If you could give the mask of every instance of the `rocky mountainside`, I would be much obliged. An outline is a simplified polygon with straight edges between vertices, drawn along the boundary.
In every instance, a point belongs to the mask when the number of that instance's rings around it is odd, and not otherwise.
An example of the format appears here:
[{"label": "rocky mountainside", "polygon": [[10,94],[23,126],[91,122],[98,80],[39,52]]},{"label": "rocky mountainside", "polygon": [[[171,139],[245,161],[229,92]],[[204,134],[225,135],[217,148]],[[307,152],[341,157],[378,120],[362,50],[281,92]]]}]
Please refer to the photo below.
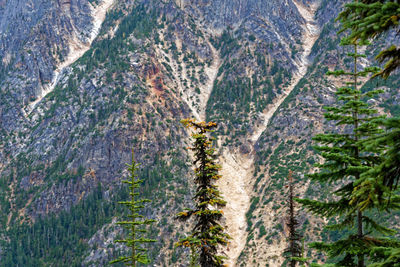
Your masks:
[{"label": "rocky mountainside", "polygon": [[[0,215],[0,266],[102,266],[120,252],[111,242],[122,232],[115,224],[115,217],[124,212],[114,204],[127,194],[120,186],[126,163],[130,161],[130,149],[134,147],[144,181],[142,193],[154,202],[144,210],[146,214],[158,222],[150,231],[157,240],[150,253],[155,266],[184,266],[186,252],[174,248],[174,243],[184,234],[186,226],[175,221],[172,215],[190,203],[192,167],[185,148],[190,141],[188,132],[178,122],[190,116],[201,120],[213,120],[219,124],[216,134],[223,177],[219,185],[228,204],[225,210],[225,225],[233,238],[226,251],[229,266],[278,266],[283,263],[282,252],[286,244],[284,220],[285,178],[290,167],[297,175],[299,195],[309,195],[324,191],[304,180],[304,175],[318,159],[311,148],[310,136],[323,130],[322,106],[331,103],[335,81],[325,77],[324,73],[342,63],[344,52],[338,45],[336,33],[338,25],[333,21],[345,1],[311,0],[175,0],[85,0],[31,1],[0,0],[0,135]],[[380,104],[383,112],[399,112],[391,107],[400,97],[392,88],[397,83],[393,80],[385,83],[386,92]],[[303,228],[307,230],[307,239],[328,238],[314,218],[302,213]],[[368,50],[370,60],[381,43]]]}]

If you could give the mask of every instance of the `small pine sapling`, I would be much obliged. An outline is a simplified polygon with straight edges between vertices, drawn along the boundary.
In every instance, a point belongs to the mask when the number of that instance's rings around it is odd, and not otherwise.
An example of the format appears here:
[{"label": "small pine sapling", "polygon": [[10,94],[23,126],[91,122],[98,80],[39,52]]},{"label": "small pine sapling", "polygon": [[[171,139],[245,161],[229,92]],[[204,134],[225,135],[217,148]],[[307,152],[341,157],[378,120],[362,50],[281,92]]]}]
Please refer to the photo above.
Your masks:
[{"label": "small pine sapling", "polygon": [[147,219],[139,213],[144,207],[144,203],[152,201],[145,199],[139,199],[139,195],[138,189],[143,180],[137,178],[137,172],[139,164],[134,160],[134,152],[132,148],[132,159],[131,164],[126,164],[130,173],[129,180],[123,180],[122,182],[129,185],[129,189],[130,201],[121,201],[117,203],[127,206],[129,210],[129,215],[127,215],[128,219],[124,221],[117,222],[117,224],[124,226],[129,232],[127,239],[115,240],[115,243],[123,243],[130,251],[130,255],[121,257],[110,262],[112,264],[121,262],[128,266],[136,267],[137,263],[148,264],[150,261],[146,253],[147,249],[142,246],[145,244],[154,242],[157,240],[150,239],[145,237],[143,233],[147,233],[143,226],[149,225],[155,222],[155,220]]}]

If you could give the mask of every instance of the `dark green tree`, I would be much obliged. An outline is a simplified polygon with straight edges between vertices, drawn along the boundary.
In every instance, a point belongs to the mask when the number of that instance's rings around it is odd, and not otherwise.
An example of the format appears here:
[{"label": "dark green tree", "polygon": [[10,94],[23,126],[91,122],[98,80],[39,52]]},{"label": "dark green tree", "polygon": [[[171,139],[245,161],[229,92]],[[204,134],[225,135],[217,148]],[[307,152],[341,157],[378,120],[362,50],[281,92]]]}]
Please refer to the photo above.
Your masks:
[{"label": "dark green tree", "polygon": [[[342,24],[342,31],[351,30],[349,37],[353,42],[359,40],[364,41],[378,36],[384,33],[391,31],[399,32],[400,30],[399,22],[400,18],[400,4],[398,0],[359,0],[345,5],[345,9],[338,17]],[[386,62],[385,66],[381,71],[376,74],[386,78],[395,70],[400,66],[400,47],[394,44],[384,49],[378,54],[377,59],[381,62]]]},{"label": "dark green tree", "polygon": [[[386,127],[386,132],[377,138],[372,138],[365,143],[370,147],[382,147],[384,152],[382,153],[383,162],[373,169],[363,175],[363,180],[359,182],[353,193],[354,202],[357,202],[360,208],[364,210],[379,206],[388,211],[393,211],[399,209],[398,201],[400,196],[396,190],[398,186],[400,173],[400,118],[392,118],[384,120],[382,124]],[[340,14],[338,18],[342,23],[343,27],[342,31],[349,30],[351,31],[350,37],[354,40],[365,40],[374,38],[386,33],[394,31],[398,34],[400,30],[400,5],[398,0],[359,0],[347,5],[344,11]],[[399,263],[400,254],[399,241],[392,238],[381,242],[371,250],[371,255],[375,263],[371,266],[394,266]],[[396,43],[380,51],[377,58],[380,63],[385,62],[384,69],[376,74],[387,79],[400,65],[400,47]]]},{"label": "dark green tree", "polygon": [[326,107],[327,112],[324,116],[326,120],[335,122],[338,129],[330,133],[315,135],[314,140],[320,144],[314,148],[321,152],[324,162],[316,165],[321,170],[308,176],[313,180],[319,182],[322,186],[335,185],[334,197],[326,201],[306,199],[297,200],[306,208],[316,215],[327,218],[337,219],[337,223],[326,227],[332,230],[347,230],[345,234],[338,240],[330,242],[314,242],[310,246],[326,253],[329,260],[336,261],[335,266],[356,266],[361,267],[365,266],[365,256],[369,253],[370,247],[375,241],[374,237],[366,236],[366,231],[380,230],[385,229],[361,211],[352,194],[356,183],[360,181],[362,174],[370,170],[376,165],[380,163],[379,151],[369,150],[363,145],[362,141],[377,135],[381,132],[375,121],[379,118],[377,111],[369,106],[366,101],[381,91],[375,90],[362,93],[359,89],[360,78],[376,72],[376,68],[369,67],[358,70],[358,58],[366,56],[358,53],[358,45],[351,40],[344,38],[340,44],[354,47],[354,52],[347,53],[353,60],[353,71],[339,70],[327,73],[339,77],[350,77],[344,81],[345,86],[337,89],[337,100],[335,106]]},{"label": "dark green tree", "polygon": [[145,199],[139,199],[139,195],[138,189],[143,180],[137,178],[137,172],[139,164],[134,160],[134,152],[132,148],[132,159],[131,164],[126,164],[130,173],[129,180],[123,180],[122,182],[129,185],[129,191],[130,199],[127,201],[121,201],[117,203],[127,206],[129,210],[129,214],[127,216],[127,220],[116,223],[124,226],[128,231],[128,238],[120,240],[115,240],[116,243],[122,243],[130,250],[130,254],[127,256],[122,256],[119,258],[110,262],[112,264],[120,262],[125,263],[126,266],[131,266],[136,267],[138,263],[148,264],[150,261],[145,253],[148,250],[142,246],[145,244],[157,241],[145,237],[146,230],[144,226],[152,224],[156,220],[147,219],[142,215],[140,215],[140,211],[144,208],[144,203],[152,201]]},{"label": "dark green tree", "polygon": [[[400,136],[400,120],[396,118],[390,118],[392,119],[382,120],[382,124],[385,126],[387,131],[376,138],[371,138],[364,142],[365,146],[373,148],[379,147],[383,148],[382,158],[382,162],[367,172],[362,174],[360,179],[353,191],[352,198],[352,202],[357,203],[359,208],[364,211],[378,208],[383,211],[391,212],[400,210],[400,196],[396,190],[399,182],[400,168],[400,144],[399,140]],[[371,262],[371,266],[377,267],[400,266],[400,241],[393,238],[395,231],[391,232],[386,229],[381,229],[386,231],[389,234],[393,234],[388,238],[383,238],[377,239],[370,251]]]},{"label": "dark green tree", "polygon": [[303,257],[302,256],[301,236],[298,231],[299,223],[297,219],[297,214],[295,210],[294,194],[293,187],[293,173],[290,169],[289,174],[289,183],[288,190],[289,188],[288,197],[288,216],[286,225],[287,225],[289,232],[288,241],[289,243],[287,247],[284,252],[284,256],[288,259],[290,267],[296,267],[299,258]]},{"label": "dark green tree", "polygon": [[212,129],[216,127],[216,123],[197,122],[192,119],[186,119],[181,122],[188,128],[193,128],[195,132],[192,135],[193,141],[193,147],[189,148],[194,154],[195,176],[194,181],[196,185],[196,191],[193,198],[194,202],[194,209],[185,209],[185,211],[178,213],[177,218],[185,221],[192,217],[194,221],[194,224],[190,235],[180,240],[176,245],[190,248],[193,253],[197,255],[191,259],[198,259],[198,263],[203,267],[223,266],[223,261],[225,257],[218,254],[218,247],[227,245],[229,237],[224,228],[219,222],[224,214],[220,208],[226,205],[215,183],[221,177],[218,173],[220,167],[216,162],[216,157],[215,150],[212,146],[212,139],[206,134],[213,131]]},{"label": "dark green tree", "polygon": [[[400,26],[399,22],[400,18],[400,4],[398,0],[357,0],[346,5],[345,10],[337,17],[342,23],[342,31],[350,30],[350,34],[349,38],[353,41],[359,40],[364,41],[371,39],[391,31],[400,31]],[[372,187],[374,177],[370,177],[370,185],[369,189],[373,188],[376,189],[376,195],[368,194],[369,198],[366,204],[370,203],[374,199],[383,199],[383,193],[388,190],[393,191],[398,183],[399,171],[399,162],[398,155],[400,152],[400,118],[395,118],[382,122],[388,131],[376,140],[370,140],[369,144],[373,146],[385,146],[385,160],[374,172],[375,176],[378,176],[381,183],[375,183],[375,187]],[[385,68],[377,74],[386,78],[395,70],[400,66],[400,49],[396,43],[391,46],[381,51],[378,56],[378,60],[382,62],[386,61]],[[388,186],[385,188],[380,186]]]}]

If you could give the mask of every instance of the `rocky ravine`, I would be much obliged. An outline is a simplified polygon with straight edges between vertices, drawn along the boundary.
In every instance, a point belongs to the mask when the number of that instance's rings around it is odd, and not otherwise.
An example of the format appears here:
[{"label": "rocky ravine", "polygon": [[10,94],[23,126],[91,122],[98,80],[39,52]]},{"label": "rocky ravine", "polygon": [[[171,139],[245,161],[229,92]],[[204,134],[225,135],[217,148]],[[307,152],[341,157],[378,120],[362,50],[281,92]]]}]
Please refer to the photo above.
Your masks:
[{"label": "rocky ravine", "polygon": [[[254,157],[254,148],[252,147],[251,152],[247,154],[243,154],[238,150],[227,149],[221,153],[220,162],[222,166],[221,174],[222,178],[218,185],[228,204],[224,210],[226,221],[227,229],[232,238],[226,252],[229,259],[227,262],[228,266],[235,266],[236,262],[246,243],[247,233],[246,213],[250,206]],[[289,86],[284,89],[282,94],[263,112],[262,117],[263,122],[247,137],[253,146],[266,129],[271,118],[285,99],[291,92],[300,80],[306,73],[309,64],[308,57],[315,42],[319,35],[319,30],[314,19],[314,14],[319,4],[314,3],[310,11],[300,3],[295,2],[300,13],[304,18],[306,22],[302,41],[302,52],[297,62],[299,70],[295,73]],[[283,246],[278,248],[273,248],[269,250],[271,255],[281,255],[284,248]]]},{"label": "rocky ravine", "polygon": [[[302,46],[301,53],[295,61],[297,70],[293,75],[291,82],[273,102],[259,115],[261,119],[259,124],[255,128],[253,132],[249,133],[246,137],[251,146],[250,152],[245,154],[241,153],[239,149],[223,148],[220,151],[220,156],[219,161],[222,167],[221,172],[222,177],[218,184],[219,188],[227,202],[227,206],[223,209],[226,222],[227,231],[232,238],[225,252],[228,258],[226,262],[227,266],[235,266],[239,256],[245,246],[248,233],[247,228],[246,213],[250,207],[251,191],[253,181],[254,163],[254,146],[262,134],[266,129],[271,118],[286,98],[291,92],[306,73],[309,65],[308,57],[315,42],[319,36],[319,29],[314,19],[314,15],[319,3],[315,1],[310,7],[305,7],[303,3],[298,2],[294,2],[299,12],[305,21],[303,28]],[[207,84],[201,88],[201,100],[199,105],[193,106],[189,100],[194,93],[185,89],[179,82],[179,89],[183,94],[182,99],[187,103],[196,119],[204,120],[207,101],[211,93],[212,85],[217,77],[217,73],[221,64],[221,57],[212,45],[209,43],[214,59],[212,63],[206,70],[206,74],[208,78]],[[270,254],[281,256],[284,246],[270,249]],[[178,66],[172,65],[174,75],[179,81],[179,74],[176,70]],[[284,39],[276,33],[278,40]]]}]

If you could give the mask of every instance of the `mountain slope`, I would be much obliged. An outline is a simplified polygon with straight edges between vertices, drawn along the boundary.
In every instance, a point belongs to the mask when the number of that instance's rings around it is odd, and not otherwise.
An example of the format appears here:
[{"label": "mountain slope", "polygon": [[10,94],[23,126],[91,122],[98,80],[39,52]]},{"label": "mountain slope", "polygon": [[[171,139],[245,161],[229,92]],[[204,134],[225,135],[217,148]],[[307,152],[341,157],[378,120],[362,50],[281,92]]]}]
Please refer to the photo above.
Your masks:
[{"label": "mountain slope", "polygon": [[[151,232],[157,240],[150,252],[156,266],[176,266],[186,262],[187,251],[174,248],[174,244],[189,226],[175,222],[173,214],[191,203],[191,176],[190,156],[185,149],[190,141],[189,134],[178,122],[187,117],[217,121],[219,127],[215,134],[222,167],[221,191],[228,202],[224,223],[233,238],[226,251],[230,266],[280,265],[283,261],[281,256],[285,243],[283,221],[283,185],[288,166],[301,176],[318,159],[310,148],[310,136],[324,127],[321,106],[331,103],[334,81],[324,79],[325,66],[332,68],[341,63],[342,52],[337,49],[336,29],[333,20],[344,1],[243,0],[159,1],[154,0],[122,1],[103,0],[49,1],[35,0],[25,3],[14,0],[0,1],[0,76],[1,98],[0,195],[1,223],[6,227],[0,228],[2,267],[12,263],[27,266],[103,266],[121,251],[119,246],[115,249],[111,242],[123,232],[115,224],[115,217],[124,212],[115,203],[125,197],[126,191],[120,187],[132,146],[139,161],[142,165],[141,176],[145,181],[141,193],[154,201],[145,210],[145,215],[158,221]],[[303,214],[304,228],[312,222],[316,226],[308,230],[310,239],[321,233],[318,221]],[[299,178],[299,194],[312,194],[318,187]]]}]

